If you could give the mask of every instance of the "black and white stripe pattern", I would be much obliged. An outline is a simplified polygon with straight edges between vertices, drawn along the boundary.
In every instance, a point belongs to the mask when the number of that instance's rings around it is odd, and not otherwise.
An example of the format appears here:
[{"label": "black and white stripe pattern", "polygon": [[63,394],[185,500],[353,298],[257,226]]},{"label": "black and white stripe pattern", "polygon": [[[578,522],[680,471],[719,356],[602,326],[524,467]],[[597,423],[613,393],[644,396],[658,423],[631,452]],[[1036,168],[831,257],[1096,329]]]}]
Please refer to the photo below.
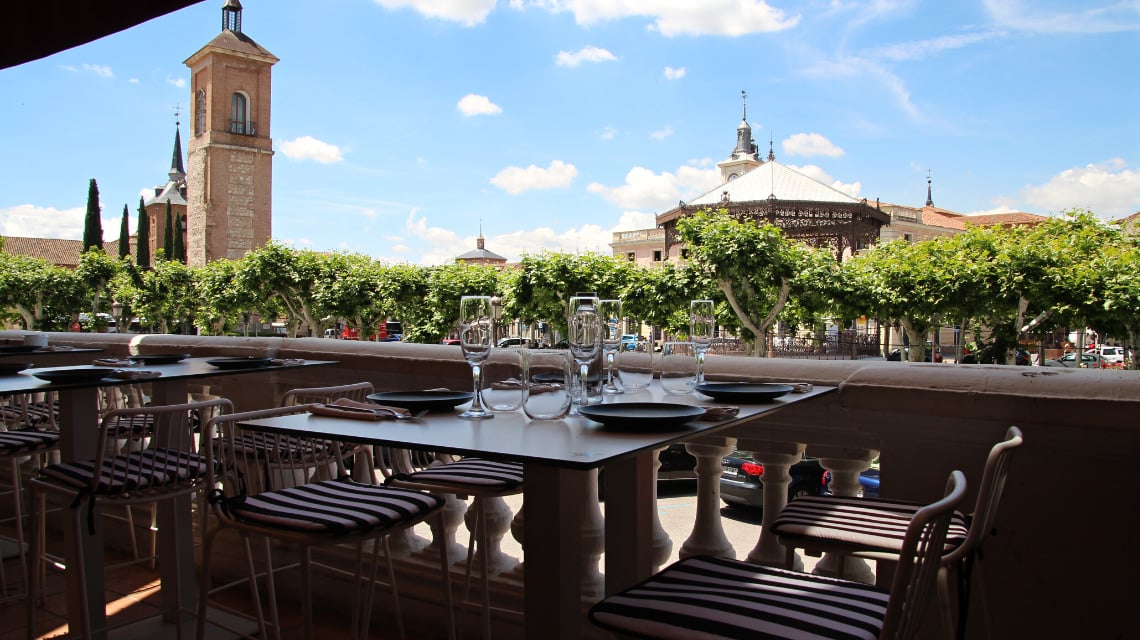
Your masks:
[{"label": "black and white stripe pattern", "polygon": [[[804,496],[792,499],[771,526],[776,535],[795,538],[798,546],[810,546],[810,540],[815,539],[836,543],[849,544],[860,549],[899,553],[907,528],[917,511],[925,505],[891,500],[833,496]],[[955,511],[952,517],[945,544],[946,552],[964,543],[967,533],[967,519],[961,512]]]},{"label": "black and white stripe pattern", "polygon": [[639,585],[601,601],[589,610],[591,620],[604,628],[635,636],[679,640],[712,639],[773,638],[870,640],[878,638],[887,607],[889,592],[865,584],[762,566],[726,558],[692,557],[676,563]]},{"label": "black and white stripe pattern", "polygon": [[80,489],[90,489],[97,494],[119,494],[156,488],[205,477],[207,458],[195,453],[170,449],[149,449],[106,458],[97,470],[95,460],[79,461],[50,465],[41,470],[41,475]]},{"label": "black and white stripe pattern", "polygon": [[30,425],[37,425],[47,422],[56,422],[59,414],[59,401],[37,401],[31,402],[0,406],[0,420],[7,423],[20,422]]},{"label": "black and white stripe pattern", "polygon": [[58,445],[60,438],[59,432],[51,431],[42,431],[34,429],[22,429],[18,430],[0,432],[0,455],[16,455],[46,450]]},{"label": "black and white stripe pattern", "polygon": [[376,528],[386,528],[406,522],[412,525],[444,504],[443,498],[418,491],[364,484],[345,479],[322,481],[248,496],[225,499],[224,510],[232,517],[240,521],[304,532],[338,534],[356,533]]},{"label": "black and white stripe pattern", "polygon": [[516,462],[503,462],[478,458],[465,458],[458,461],[430,467],[406,475],[398,476],[396,480],[460,489],[464,488],[499,491],[514,490],[523,484],[523,464]]}]

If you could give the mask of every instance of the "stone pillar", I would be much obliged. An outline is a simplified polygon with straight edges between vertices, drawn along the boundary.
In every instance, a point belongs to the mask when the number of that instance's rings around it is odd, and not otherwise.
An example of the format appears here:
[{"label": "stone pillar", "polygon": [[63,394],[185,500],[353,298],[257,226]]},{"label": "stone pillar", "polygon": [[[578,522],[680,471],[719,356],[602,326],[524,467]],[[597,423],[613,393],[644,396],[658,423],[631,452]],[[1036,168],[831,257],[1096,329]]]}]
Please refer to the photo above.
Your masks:
[{"label": "stone pillar", "polygon": [[[790,466],[801,460],[805,447],[802,443],[747,441],[742,439],[740,445],[743,450],[752,451],[752,458],[764,466],[762,479],[764,490],[763,500],[764,504],[761,533],[756,546],[748,553],[747,560],[759,564],[781,567],[785,565],[785,549],[774,534],[769,533],[768,527],[787,504],[787,495],[791,480],[789,473]],[[794,559],[793,568],[799,570],[803,568],[802,560],[798,556]]]},{"label": "stone pillar", "polygon": [[696,458],[697,492],[697,505],[694,526],[689,538],[683,543],[679,553],[681,559],[697,555],[716,555],[735,558],[736,553],[724,532],[720,514],[720,478],[722,474],[722,459],[733,451],[737,439],[729,437],[709,436],[696,439],[686,444],[686,450]]}]

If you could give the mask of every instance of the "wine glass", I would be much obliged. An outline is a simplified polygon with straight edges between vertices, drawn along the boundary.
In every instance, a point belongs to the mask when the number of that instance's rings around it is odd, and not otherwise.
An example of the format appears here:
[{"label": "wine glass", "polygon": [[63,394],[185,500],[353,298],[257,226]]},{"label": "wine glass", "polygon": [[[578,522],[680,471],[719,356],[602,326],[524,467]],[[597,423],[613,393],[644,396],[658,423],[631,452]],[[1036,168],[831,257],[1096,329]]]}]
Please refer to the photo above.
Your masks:
[{"label": "wine glass", "polygon": [[579,406],[589,405],[588,377],[590,364],[598,354],[601,347],[602,328],[598,313],[598,298],[591,296],[575,296],[570,299],[567,322],[569,347],[578,369],[579,387]]},{"label": "wine glass", "polygon": [[704,374],[705,357],[711,346],[715,331],[715,303],[711,300],[692,300],[690,311],[690,339],[696,351],[698,368],[697,377],[697,383],[702,385],[705,381]]},{"label": "wine glass", "polygon": [[615,384],[615,361],[617,353],[621,345],[621,332],[623,324],[622,311],[622,301],[618,299],[604,299],[599,301],[598,308],[598,313],[602,334],[601,338],[604,357],[606,381],[603,390],[606,394],[620,394],[624,391]]},{"label": "wine glass", "polygon": [[463,296],[460,301],[459,332],[460,345],[468,363],[472,368],[474,395],[470,408],[457,417],[468,419],[483,419],[494,418],[493,414],[484,407],[481,398],[481,366],[491,352],[493,335],[493,318],[491,296]]}]

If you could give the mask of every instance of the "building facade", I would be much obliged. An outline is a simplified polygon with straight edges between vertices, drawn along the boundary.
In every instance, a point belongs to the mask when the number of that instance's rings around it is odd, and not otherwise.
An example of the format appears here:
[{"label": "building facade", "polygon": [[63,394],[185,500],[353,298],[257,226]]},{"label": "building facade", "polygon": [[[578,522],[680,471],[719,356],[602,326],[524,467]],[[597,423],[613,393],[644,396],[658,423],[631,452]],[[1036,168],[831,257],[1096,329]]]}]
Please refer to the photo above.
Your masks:
[{"label": "building facade", "polygon": [[272,233],[271,210],[273,149],[271,135],[271,69],[279,60],[242,31],[242,8],[239,0],[227,0],[223,8],[222,32],[185,61],[191,72],[191,132],[188,139],[187,263],[192,266],[201,265],[216,259],[236,259],[269,241]]}]

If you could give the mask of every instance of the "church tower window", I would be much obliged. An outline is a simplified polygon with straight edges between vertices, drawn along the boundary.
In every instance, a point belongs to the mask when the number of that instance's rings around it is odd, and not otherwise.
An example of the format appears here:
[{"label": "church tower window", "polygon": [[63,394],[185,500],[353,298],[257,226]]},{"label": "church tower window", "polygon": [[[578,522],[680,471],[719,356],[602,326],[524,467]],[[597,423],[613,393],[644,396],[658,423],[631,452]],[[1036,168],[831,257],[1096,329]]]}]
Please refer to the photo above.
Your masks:
[{"label": "church tower window", "polygon": [[244,135],[256,135],[253,124],[250,122],[249,113],[249,99],[243,92],[235,92],[231,98],[231,121],[230,132],[235,134]]},{"label": "church tower window", "polygon": [[195,118],[194,135],[201,135],[205,133],[206,127],[206,93],[203,89],[196,92],[194,112]]}]

